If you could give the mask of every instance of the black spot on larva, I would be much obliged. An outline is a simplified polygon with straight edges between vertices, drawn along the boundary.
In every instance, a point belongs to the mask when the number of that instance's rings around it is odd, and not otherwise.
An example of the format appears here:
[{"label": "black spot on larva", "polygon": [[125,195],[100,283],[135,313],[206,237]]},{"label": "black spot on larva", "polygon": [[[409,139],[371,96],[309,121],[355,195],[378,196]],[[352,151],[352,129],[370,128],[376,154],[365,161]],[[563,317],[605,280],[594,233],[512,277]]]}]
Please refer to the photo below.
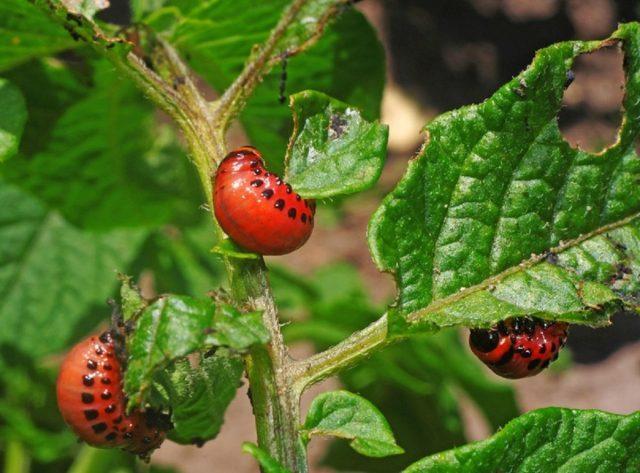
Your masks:
[{"label": "black spot on larva", "polygon": [[89,404],[93,402],[94,400],[94,396],[90,393],[82,393],[81,395],[81,399],[84,404]]},{"label": "black spot on larva", "polygon": [[541,368],[541,369],[545,369],[549,366],[550,362],[550,360],[546,360],[542,363]]},{"label": "black spot on larva", "polygon": [[263,185],[263,181],[259,179],[258,179],[251,181],[250,185],[254,187],[259,187]]},{"label": "black spot on larva", "polygon": [[307,208],[309,207],[308,200],[305,200],[304,203],[306,208]]},{"label": "black spot on larva", "polygon": [[495,366],[501,366],[508,363],[512,360],[513,357],[515,352],[514,351],[512,346],[495,364]]},{"label": "black spot on larva", "polygon": [[99,416],[99,412],[97,410],[93,409],[87,409],[89,410],[84,410],[84,415],[86,419],[86,420],[90,421],[95,419]]},{"label": "black spot on larva", "polygon": [[269,199],[274,195],[274,191],[271,189],[265,189],[261,194],[265,199]]},{"label": "black spot on larva", "polygon": [[283,184],[283,182],[281,178],[279,177],[277,177],[275,183],[276,181],[276,185],[278,185],[278,186]]},{"label": "black spot on larva", "polygon": [[271,175],[271,173],[270,172],[266,172],[264,175],[265,178],[269,178]]},{"label": "black spot on larva", "polygon": [[104,332],[99,336],[99,340],[105,344],[110,342],[111,340],[111,338],[108,332]]},{"label": "black spot on larva", "polygon": [[87,363],[87,368],[91,370],[93,370],[97,369],[97,365],[96,361],[92,360],[88,360]]},{"label": "black spot on larva", "polygon": [[116,405],[114,404],[110,404],[105,408],[105,412],[110,414],[114,412],[116,408]]},{"label": "black spot on larva", "polygon": [[298,194],[296,194],[296,201],[301,201],[301,196]]},{"label": "black spot on larva", "polygon": [[291,185],[287,184],[286,185],[286,192],[287,194],[291,194],[292,193],[292,189]]},{"label": "black spot on larva", "polygon": [[107,385],[111,384],[111,379],[106,377],[105,377],[101,378],[102,385],[103,384]]},{"label": "black spot on larva", "polygon": [[304,223],[306,223],[307,219],[307,215],[303,213],[302,213],[301,217],[301,221]]},{"label": "black spot on larva", "polygon": [[546,351],[546,344],[542,343],[539,347],[539,352],[540,354],[544,354]]},{"label": "black spot on larva", "polygon": [[112,396],[111,392],[108,390],[104,390],[101,395],[101,397],[103,400],[107,400],[111,398]]},{"label": "black spot on larva", "polygon": [[513,332],[518,335],[522,333],[523,328],[522,324],[521,319],[517,318],[513,320],[512,325]]},{"label": "black spot on larva", "polygon": [[541,361],[540,359],[535,359],[528,363],[527,369],[530,371],[534,370],[537,368]]},{"label": "black spot on larva", "polygon": [[103,369],[108,371],[112,370],[112,366],[108,363],[103,363]]},{"label": "black spot on larva", "polygon": [[[256,160],[252,160],[250,163],[250,167],[255,168],[257,165],[258,167],[259,162]],[[243,155],[244,157],[244,154]]]},{"label": "black spot on larva", "polygon": [[115,432],[111,432],[105,436],[105,439],[108,441],[112,441],[116,439],[117,438],[117,434]]},{"label": "black spot on larva", "polygon": [[552,343],[551,348],[551,352],[555,352],[557,348],[555,344],[556,343]]},{"label": "black spot on larva", "polygon": [[92,425],[92,428],[93,430],[96,434],[104,432],[107,428],[107,424],[103,422],[100,423]]},{"label": "black spot on larva", "polygon": [[262,172],[261,169],[257,168],[252,170],[255,175],[259,175],[263,173]]},{"label": "black spot on larva", "polygon": [[532,355],[532,353],[530,349],[523,349],[520,354],[522,358],[530,358]]},{"label": "black spot on larva", "polygon": [[132,432],[128,431],[129,432],[124,433],[123,437],[128,440],[132,438]]},{"label": "black spot on larva", "polygon": [[117,418],[113,420],[114,425],[115,424],[120,424],[118,423],[122,422],[123,418],[122,416],[118,416]]},{"label": "black spot on larva", "polygon": [[470,335],[470,341],[473,347],[482,352],[486,353],[491,351],[497,347],[499,340],[499,334],[494,330],[487,330],[481,329],[479,330],[471,330]]},{"label": "black spot on larva", "polygon": [[97,355],[102,355],[104,352],[104,350],[100,347],[98,347],[100,346],[96,347],[95,352]]},{"label": "black spot on larva", "polygon": [[504,321],[500,321],[497,326],[498,330],[502,335],[506,335],[508,334],[508,330],[506,325]]},{"label": "black spot on larva", "polygon": [[524,318],[523,320],[523,324],[524,330],[526,334],[532,336],[535,332],[535,330],[536,326],[535,321],[529,318]]},{"label": "black spot on larva", "polygon": [[290,208],[288,211],[288,217],[295,219],[297,213],[295,208]]},{"label": "black spot on larva", "polygon": [[83,384],[88,387],[92,386],[94,383],[94,381],[93,376],[89,375],[85,375],[82,380]]},{"label": "black spot on larva", "polygon": [[282,199],[277,199],[274,205],[275,208],[280,210],[284,209],[285,205],[285,201]]}]

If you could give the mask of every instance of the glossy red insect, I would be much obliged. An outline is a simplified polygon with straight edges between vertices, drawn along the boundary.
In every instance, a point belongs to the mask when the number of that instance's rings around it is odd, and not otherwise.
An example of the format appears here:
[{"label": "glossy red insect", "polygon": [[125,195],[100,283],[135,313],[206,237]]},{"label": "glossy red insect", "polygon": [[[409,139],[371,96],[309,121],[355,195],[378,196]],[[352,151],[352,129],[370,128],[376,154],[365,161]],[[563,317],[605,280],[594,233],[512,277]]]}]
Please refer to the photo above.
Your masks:
[{"label": "glossy red insect", "polygon": [[105,332],[99,336],[92,336],[74,346],[66,356],[61,367],[57,382],[57,398],[59,410],[67,423],[82,440],[95,447],[121,447],[144,458],[164,441],[164,430],[156,420],[157,416],[150,412],[133,411],[129,416],[125,413],[126,401],[122,386],[122,374],[120,361],[117,357],[113,338],[110,332]]},{"label": "glossy red insect", "polygon": [[523,317],[505,320],[491,329],[472,329],[469,338],[469,344],[474,354],[493,371],[502,377],[516,379],[535,375],[548,367],[550,363],[557,359],[560,349],[565,345],[568,331],[568,324],[560,322],[549,322],[536,318]]},{"label": "glossy red insect", "polygon": [[223,230],[239,245],[250,251],[265,255],[282,255],[300,248],[308,239],[314,227],[315,201],[304,199],[279,177],[265,169],[263,160],[259,152],[253,147],[245,146],[233,151],[227,155],[218,168],[213,184],[215,215]]}]

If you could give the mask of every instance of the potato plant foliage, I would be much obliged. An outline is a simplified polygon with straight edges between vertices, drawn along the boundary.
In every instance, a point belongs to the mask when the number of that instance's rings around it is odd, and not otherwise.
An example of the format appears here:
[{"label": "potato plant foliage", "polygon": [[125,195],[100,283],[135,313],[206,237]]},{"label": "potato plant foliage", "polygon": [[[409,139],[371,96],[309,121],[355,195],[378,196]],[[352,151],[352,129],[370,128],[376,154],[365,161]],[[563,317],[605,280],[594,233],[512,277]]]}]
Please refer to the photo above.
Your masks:
[{"label": "potato plant foliage", "polygon": [[[127,26],[110,24],[101,13],[107,2],[92,0],[2,0],[0,11],[0,452],[7,472],[103,472],[174,471],[165,467],[145,466],[126,453],[79,445],[56,411],[53,389],[60,355],[79,339],[115,320],[126,324],[124,385],[130,409],[156,408],[171,417],[170,441],[185,445],[215,442],[230,402],[249,388],[258,441],[237,445],[268,473],[308,472],[307,447],[317,436],[334,437],[323,462],[339,470],[430,472],[640,471],[639,416],[550,407],[520,415],[513,389],[488,374],[460,341],[459,328],[488,328],[511,317],[531,316],[600,328],[618,311],[636,311],[640,298],[640,160],[635,150],[640,126],[640,23],[624,23],[603,40],[561,42],[538,50],[528,67],[481,103],[446,112],[425,125],[425,143],[371,217],[366,241],[377,269],[393,274],[398,294],[385,305],[374,304],[353,266],[329,264],[304,277],[243,249],[227,238],[213,215],[211,176],[230,149],[225,132],[237,122],[272,170],[287,178],[304,199],[320,199],[317,223],[341,201],[375,186],[385,165],[389,129],[378,120],[385,77],[385,54],[373,28],[350,0],[153,0],[131,0]],[[597,154],[570,147],[559,132],[558,113],[577,56],[613,46],[624,54],[625,90],[620,131],[614,144]],[[460,397],[473,404],[495,434],[467,446]],[[301,414],[300,399],[306,387],[337,374],[343,389],[320,393]],[[311,341],[318,353],[304,360],[292,360],[285,343]],[[283,89],[289,97],[289,107],[279,102]]]}]

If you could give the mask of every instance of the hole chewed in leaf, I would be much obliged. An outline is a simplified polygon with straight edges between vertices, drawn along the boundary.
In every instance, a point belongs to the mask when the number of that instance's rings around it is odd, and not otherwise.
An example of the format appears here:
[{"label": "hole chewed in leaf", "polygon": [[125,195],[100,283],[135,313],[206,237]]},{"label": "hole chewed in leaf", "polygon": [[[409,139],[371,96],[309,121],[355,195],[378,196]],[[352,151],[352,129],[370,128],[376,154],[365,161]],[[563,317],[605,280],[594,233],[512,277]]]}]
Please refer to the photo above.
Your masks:
[{"label": "hole chewed in leaf", "polygon": [[621,108],[624,92],[623,54],[618,43],[577,57],[574,62],[572,71],[568,76],[567,86],[563,98],[563,107],[559,115],[559,126],[565,140],[574,148],[590,152],[601,152],[616,143],[622,115]]},{"label": "hole chewed in leaf", "polygon": [[[639,228],[640,196],[637,191],[640,167],[633,145],[640,132],[640,63],[636,46],[640,40],[640,25],[628,22],[602,42],[568,41],[539,50],[530,65],[485,101],[441,115],[426,126],[430,138],[393,191],[385,199],[370,221],[368,236],[372,257],[380,270],[393,273],[399,289],[395,304],[389,311],[391,333],[427,331],[457,325],[484,329],[506,318],[534,313],[542,319],[601,326],[608,323],[609,316],[622,306],[634,306],[635,272],[618,271],[618,262],[629,266],[623,257],[597,239],[606,233],[627,229],[620,235],[633,242]],[[617,84],[618,96],[613,100],[607,95],[596,100],[597,84],[581,95],[594,115],[618,117],[624,111],[619,138],[613,124],[610,145],[597,155],[570,146],[558,127],[558,117],[567,83],[575,73],[578,87],[582,76],[579,55],[594,51],[608,51],[619,62],[619,42],[624,44],[627,85],[623,108],[619,105],[621,77]],[[592,137],[595,126],[585,136]]]}]

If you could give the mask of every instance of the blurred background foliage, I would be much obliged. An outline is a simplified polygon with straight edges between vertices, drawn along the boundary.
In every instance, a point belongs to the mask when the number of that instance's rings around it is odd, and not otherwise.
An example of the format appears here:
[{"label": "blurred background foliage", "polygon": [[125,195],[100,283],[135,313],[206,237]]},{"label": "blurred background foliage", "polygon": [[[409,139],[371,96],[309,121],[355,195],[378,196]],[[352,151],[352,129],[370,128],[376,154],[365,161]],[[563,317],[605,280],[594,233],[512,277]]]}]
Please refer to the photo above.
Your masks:
[{"label": "blurred background foliage", "polygon": [[[28,120],[18,154],[0,166],[0,456],[7,472],[111,472],[150,471],[123,453],[84,448],[64,426],[55,406],[54,384],[61,353],[74,342],[106,322],[110,311],[104,300],[116,294],[116,270],[134,275],[147,296],[170,291],[197,296],[225,284],[222,266],[209,251],[214,244],[194,169],[174,128],[131,84],[119,77],[113,68],[23,0],[0,1],[0,75],[18,87],[26,101]],[[638,2],[619,0],[559,1],[475,0],[367,0],[345,11],[314,48],[287,63],[286,94],[315,88],[361,108],[368,118],[381,117],[392,126],[388,169],[377,187],[357,197],[323,202],[315,236],[300,253],[268,262],[288,341],[322,350],[379,317],[392,294],[390,281],[372,268],[364,238],[367,218],[401,173],[421,141],[418,129],[438,112],[481,100],[527,65],[536,49],[564,39],[604,37],[618,22],[638,19]],[[488,374],[467,350],[463,334],[449,331],[428,337],[417,337],[387,349],[340,376],[341,385],[366,397],[383,411],[406,455],[375,461],[355,455],[343,442],[333,442],[317,456],[329,469],[394,472],[424,455],[466,443],[469,437],[468,412],[473,411],[490,432],[520,413],[513,388]],[[172,41],[200,77],[203,90],[211,97],[235,77],[254,43],[261,41],[276,21],[285,0],[260,1],[260,8],[239,8],[235,2],[207,0],[194,10],[192,3],[178,0],[115,0],[97,18],[120,26],[143,21]],[[278,100],[282,70],[277,66],[258,88],[231,139],[233,144],[251,143],[259,147],[276,170],[280,168],[291,126],[289,109]],[[617,126],[619,101],[610,102],[593,93],[611,77],[615,59],[606,57],[600,62],[584,64],[582,72],[591,82],[567,98],[567,111],[560,120],[568,139],[589,140],[597,147],[611,137]],[[589,329],[574,330],[570,341],[576,362],[597,362],[638,336],[639,320],[621,315],[602,344],[594,342],[601,337]],[[250,432],[252,421],[247,407],[226,421],[244,424]],[[238,437],[237,450],[219,455],[233,458],[240,454]],[[151,471],[170,471],[152,463]]]}]

